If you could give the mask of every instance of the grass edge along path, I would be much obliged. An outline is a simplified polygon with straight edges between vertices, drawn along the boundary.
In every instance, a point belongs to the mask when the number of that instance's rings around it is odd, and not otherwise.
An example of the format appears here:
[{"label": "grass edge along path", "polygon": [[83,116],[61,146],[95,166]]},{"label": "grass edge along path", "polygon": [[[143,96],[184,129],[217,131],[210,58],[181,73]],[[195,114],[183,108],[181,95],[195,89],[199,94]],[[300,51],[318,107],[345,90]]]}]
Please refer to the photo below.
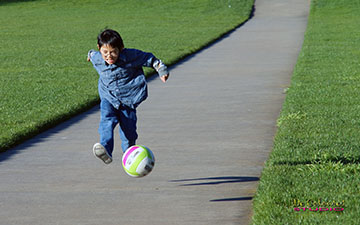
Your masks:
[{"label": "grass edge along path", "polygon": [[253,201],[253,211],[252,224],[360,224],[360,150],[360,63],[360,37],[360,2],[349,0],[328,1],[324,0],[312,0],[307,29],[302,49],[300,53],[280,116],[278,120],[278,130],[275,136],[273,149],[261,175],[259,186]]},{"label": "grass edge along path", "polygon": [[[192,54],[210,45],[243,24],[252,16],[254,0],[240,0],[232,1],[230,6],[228,0],[177,1],[173,2],[159,1],[156,7],[149,1],[138,4],[138,0],[127,0],[128,5],[121,4],[122,12],[122,19],[111,22],[105,20],[109,13],[116,12],[120,6],[115,6],[110,9],[103,10],[103,6],[95,6],[94,9],[88,8],[97,1],[90,0],[85,3],[70,1],[59,2],[37,1],[0,1],[0,9],[9,14],[5,17],[9,21],[0,25],[1,32],[0,37],[3,41],[1,60],[0,80],[3,85],[0,95],[5,96],[0,103],[0,121],[2,125],[0,140],[0,152],[5,151],[42,132],[61,123],[70,118],[88,110],[100,102],[97,93],[97,77],[91,65],[86,62],[86,54],[88,50],[96,46],[96,36],[99,30],[107,26],[120,32],[123,37],[126,47],[137,48],[152,52],[170,66]],[[27,55],[20,51],[33,51],[35,45],[35,51]],[[150,70],[145,70],[147,77],[154,73]],[[6,48],[7,44],[15,47],[10,51]],[[135,16],[142,12],[147,13],[140,17]],[[16,17],[11,11],[15,11],[21,18]],[[195,17],[180,18],[189,14]],[[144,10],[139,10],[138,5],[143,5]],[[154,27],[161,27],[160,34]],[[172,38],[179,34],[179,41]],[[75,31],[71,26],[77,27],[80,31]],[[204,30],[197,30],[198,26],[204,27]],[[40,102],[48,102],[48,105],[41,105]],[[148,36],[154,36],[154,40],[149,40]],[[74,43],[80,39],[84,38],[82,42]],[[205,28],[204,23],[208,22],[209,26]],[[75,83],[74,75],[79,79]],[[218,13],[221,19],[215,18]],[[43,28],[51,29],[52,33]],[[19,50],[19,46],[26,50]],[[74,97],[80,98],[73,101]],[[56,25],[59,20],[63,21]],[[67,31],[70,27],[72,32]],[[189,36],[188,40],[183,38]],[[22,93],[25,89],[26,94]]]}]

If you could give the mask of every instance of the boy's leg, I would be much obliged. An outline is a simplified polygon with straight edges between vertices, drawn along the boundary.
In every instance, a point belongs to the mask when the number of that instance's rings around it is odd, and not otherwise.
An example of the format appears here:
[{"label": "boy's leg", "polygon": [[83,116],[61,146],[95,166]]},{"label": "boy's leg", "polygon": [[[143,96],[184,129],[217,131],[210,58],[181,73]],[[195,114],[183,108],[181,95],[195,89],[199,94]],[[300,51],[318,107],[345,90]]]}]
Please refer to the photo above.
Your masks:
[{"label": "boy's leg", "polygon": [[136,109],[133,109],[126,106],[121,106],[119,110],[120,111],[119,122],[119,128],[120,138],[122,142],[121,146],[124,153],[130,146],[135,145],[136,141],[138,137],[136,130],[137,129],[136,125],[137,119],[136,113]]},{"label": "boy's leg", "polygon": [[114,146],[113,131],[118,122],[116,109],[105,99],[101,99],[101,105],[100,103],[101,113],[101,118],[99,128],[100,140],[100,144],[105,147],[105,148],[110,156],[112,156],[113,148]]}]

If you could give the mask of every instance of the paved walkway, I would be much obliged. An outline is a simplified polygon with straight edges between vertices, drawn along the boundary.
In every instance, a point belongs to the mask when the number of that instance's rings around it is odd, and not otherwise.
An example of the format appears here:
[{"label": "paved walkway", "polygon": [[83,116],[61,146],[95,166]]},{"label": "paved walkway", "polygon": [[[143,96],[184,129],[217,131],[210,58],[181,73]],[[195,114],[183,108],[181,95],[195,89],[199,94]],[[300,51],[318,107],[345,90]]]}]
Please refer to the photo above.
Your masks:
[{"label": "paved walkway", "polygon": [[0,155],[0,225],[53,225],[122,225],[126,224],[141,225],[209,225],[248,224],[251,218],[251,201],[257,187],[261,171],[272,147],[276,121],[284,98],[283,89],[287,87],[302,43],[309,6],[308,0],[256,0],[255,16],[243,26],[210,47],[171,68],[171,77],[166,85],[157,79],[149,82],[149,99],[138,108],[139,143],[149,146],[156,155],[156,166],[150,175],[141,179],[129,178],[122,169],[120,143],[116,141],[117,149],[114,153],[114,162],[107,166],[93,156],[91,149],[98,137],[97,130],[100,112],[97,107],[7,152]]}]

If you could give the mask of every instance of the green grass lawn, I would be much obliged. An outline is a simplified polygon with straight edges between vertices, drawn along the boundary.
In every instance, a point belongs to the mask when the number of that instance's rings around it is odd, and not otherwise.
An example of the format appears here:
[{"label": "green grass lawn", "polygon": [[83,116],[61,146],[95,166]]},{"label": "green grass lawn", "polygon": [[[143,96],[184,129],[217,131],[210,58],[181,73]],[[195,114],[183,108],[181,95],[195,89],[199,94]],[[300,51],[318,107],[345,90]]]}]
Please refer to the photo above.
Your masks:
[{"label": "green grass lawn", "polygon": [[[254,212],[252,224],[360,224],[360,83],[360,2],[351,0],[313,0],[303,47],[298,60],[281,114],[278,120],[278,129],[275,139],[273,150],[261,176],[259,188],[254,199]],[[311,208],[332,208],[340,206],[345,210],[341,212],[327,211],[295,211],[294,207]],[[297,202],[304,203],[300,207]]]},{"label": "green grass lawn", "polygon": [[1,17],[0,30],[0,80],[1,84],[0,93],[0,152],[73,115],[89,108],[98,102],[97,85],[98,76],[90,63],[86,61],[88,49],[96,48],[96,38],[99,32],[106,27],[119,31],[124,41],[125,47],[136,48],[151,52],[168,64],[172,64],[184,57],[198,50],[248,19],[253,6],[253,0],[177,0],[173,1],[161,0],[125,0],[121,1],[109,0],[100,1],[94,0],[68,0],[58,1],[54,0],[22,1],[0,0],[0,13]]}]

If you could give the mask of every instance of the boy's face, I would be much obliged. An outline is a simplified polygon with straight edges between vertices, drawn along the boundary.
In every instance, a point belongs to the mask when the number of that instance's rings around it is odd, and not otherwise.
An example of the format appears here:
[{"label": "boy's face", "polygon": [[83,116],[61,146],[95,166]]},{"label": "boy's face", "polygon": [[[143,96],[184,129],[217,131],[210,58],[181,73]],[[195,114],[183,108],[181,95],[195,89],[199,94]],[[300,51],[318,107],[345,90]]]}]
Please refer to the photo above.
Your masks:
[{"label": "boy's face", "polygon": [[117,60],[119,56],[120,50],[117,48],[115,48],[110,45],[103,45],[99,50],[104,60],[109,64],[114,64]]}]

